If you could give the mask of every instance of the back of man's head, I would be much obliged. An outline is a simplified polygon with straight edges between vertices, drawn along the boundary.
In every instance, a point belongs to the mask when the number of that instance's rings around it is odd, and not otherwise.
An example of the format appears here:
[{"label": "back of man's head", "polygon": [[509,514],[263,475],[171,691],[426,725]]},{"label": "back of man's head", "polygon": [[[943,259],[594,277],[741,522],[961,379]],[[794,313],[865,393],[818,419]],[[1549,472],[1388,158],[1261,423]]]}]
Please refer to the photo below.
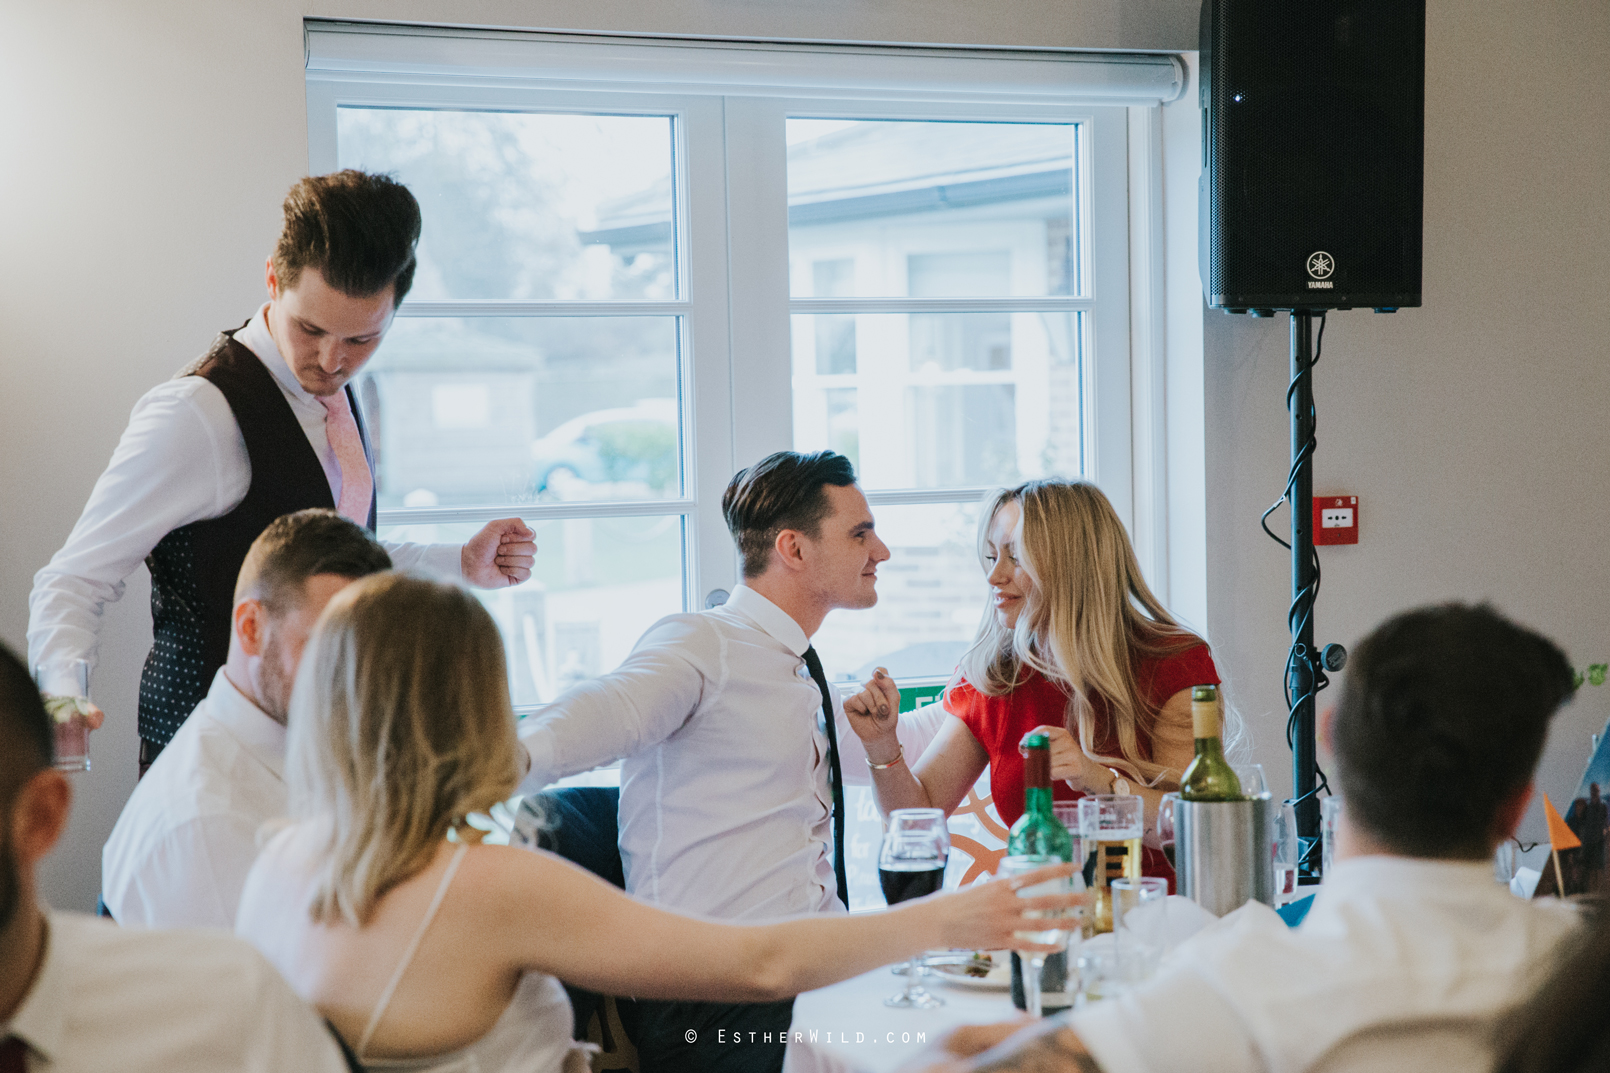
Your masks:
[{"label": "back of man's head", "polygon": [[10,808],[19,788],[53,761],[53,725],[24,662],[0,642],[0,815],[9,816]]},{"label": "back of man's head", "polygon": [[423,227],[419,205],[407,187],[389,177],[349,169],[326,175],[305,177],[289,191],[283,206],[283,226],[272,260],[279,287],[294,289],[304,269],[315,268],[333,289],[352,297],[368,298],[392,286],[395,307],[410,290],[417,263],[415,249]]},{"label": "back of man's head", "polygon": [[754,578],[766,572],[777,535],[784,530],[795,530],[815,538],[832,508],[824,487],[853,485],[856,479],[852,463],[845,457],[829,450],[808,454],[787,451],[774,453],[735,475],[725,492],[722,503],[725,520],[742,557],[744,578]]},{"label": "back of man's head", "polygon": [[328,574],[355,579],[392,568],[388,553],[369,532],[333,510],[316,507],[285,515],[270,523],[250,546],[238,576],[233,602],[256,598],[271,616],[283,615],[299,606],[306,581],[315,575]]},{"label": "back of man's head", "polygon": [[1348,820],[1396,854],[1425,858],[1478,859],[1489,855],[1496,840],[1508,833],[1497,830],[1501,808],[1531,783],[1551,716],[1574,689],[1572,668],[1559,648],[1541,635],[1514,624],[1489,607],[1449,604],[1405,612],[1380,625],[1351,654],[1331,733]]}]

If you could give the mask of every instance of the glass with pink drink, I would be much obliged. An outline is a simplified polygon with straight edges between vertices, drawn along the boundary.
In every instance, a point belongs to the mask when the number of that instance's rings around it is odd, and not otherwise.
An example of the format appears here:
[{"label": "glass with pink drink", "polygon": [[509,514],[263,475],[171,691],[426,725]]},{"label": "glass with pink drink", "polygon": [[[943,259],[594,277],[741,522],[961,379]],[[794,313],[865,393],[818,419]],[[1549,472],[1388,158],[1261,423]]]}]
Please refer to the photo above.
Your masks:
[{"label": "glass with pink drink", "polygon": [[89,662],[83,659],[43,662],[35,667],[35,681],[53,722],[54,736],[54,766],[59,770],[72,772],[89,771],[90,765],[88,740],[90,730],[88,716],[93,707],[89,697]]}]

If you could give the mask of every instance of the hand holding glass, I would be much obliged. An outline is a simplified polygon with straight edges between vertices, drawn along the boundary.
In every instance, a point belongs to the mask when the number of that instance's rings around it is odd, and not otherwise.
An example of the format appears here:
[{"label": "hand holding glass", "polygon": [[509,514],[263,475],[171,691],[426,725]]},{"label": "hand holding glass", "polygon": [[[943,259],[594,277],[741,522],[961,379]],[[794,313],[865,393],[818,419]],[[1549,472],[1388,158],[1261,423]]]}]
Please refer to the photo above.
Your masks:
[{"label": "hand holding glass", "polygon": [[89,662],[83,659],[43,662],[35,667],[35,683],[52,718],[54,737],[54,765],[58,770],[74,772],[90,770],[88,735],[93,726],[98,726],[100,713],[89,699]]},{"label": "hand holding glass", "polygon": [[[1082,910],[1029,910],[1025,916],[1046,921],[1047,927],[1043,930],[1016,932],[1017,937],[1031,943],[1066,947],[1070,934],[1079,930]],[[1042,1013],[1041,979],[1046,957],[1045,952],[1031,951],[1024,955],[1024,994],[1026,1011],[1030,1017],[1040,1017]],[[1083,887],[1082,878],[1076,874],[1014,888],[1019,897],[1028,898],[1077,892]],[[1003,858],[997,872],[998,879],[1007,879],[1063,862],[1053,857],[1025,856],[1009,856]]]}]

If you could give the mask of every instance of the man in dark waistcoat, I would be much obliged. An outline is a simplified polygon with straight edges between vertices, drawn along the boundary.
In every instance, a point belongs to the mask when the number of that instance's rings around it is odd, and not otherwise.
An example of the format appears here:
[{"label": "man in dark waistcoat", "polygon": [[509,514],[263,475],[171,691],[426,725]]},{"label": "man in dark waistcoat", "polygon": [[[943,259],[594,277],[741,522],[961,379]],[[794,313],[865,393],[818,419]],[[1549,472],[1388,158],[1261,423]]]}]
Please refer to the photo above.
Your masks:
[{"label": "man in dark waistcoat", "polygon": [[[276,517],[308,507],[333,508],[373,531],[376,521],[373,451],[350,383],[378,347],[413,279],[421,220],[418,204],[406,187],[387,177],[349,170],[300,180],[285,199],[283,230],[265,268],[269,300],[243,327],[220,334],[202,356],[138,401],[119,444],[65,545],[34,578],[28,634],[31,665],[95,658],[104,605],[121,597],[126,576],[144,560],[152,577],[153,644],[141,678],[138,717],[142,774],[202,697],[227,655],[234,582],[251,541]],[[425,568],[483,587],[503,587],[527,580],[534,557],[533,533],[519,519],[494,520],[464,545],[386,545],[398,569]]]}]

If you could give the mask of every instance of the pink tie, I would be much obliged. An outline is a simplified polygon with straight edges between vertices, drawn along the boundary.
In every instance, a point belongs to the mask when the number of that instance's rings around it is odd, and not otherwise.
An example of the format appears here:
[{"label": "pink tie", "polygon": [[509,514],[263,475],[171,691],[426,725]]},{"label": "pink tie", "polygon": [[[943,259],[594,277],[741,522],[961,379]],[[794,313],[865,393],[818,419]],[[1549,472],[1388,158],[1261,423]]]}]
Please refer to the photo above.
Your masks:
[{"label": "pink tie", "polygon": [[373,486],[373,480],[353,413],[344,388],[333,395],[319,398],[327,411],[326,432],[329,443],[334,450],[341,473],[341,494],[337,508],[339,513],[360,525],[367,525]]}]

